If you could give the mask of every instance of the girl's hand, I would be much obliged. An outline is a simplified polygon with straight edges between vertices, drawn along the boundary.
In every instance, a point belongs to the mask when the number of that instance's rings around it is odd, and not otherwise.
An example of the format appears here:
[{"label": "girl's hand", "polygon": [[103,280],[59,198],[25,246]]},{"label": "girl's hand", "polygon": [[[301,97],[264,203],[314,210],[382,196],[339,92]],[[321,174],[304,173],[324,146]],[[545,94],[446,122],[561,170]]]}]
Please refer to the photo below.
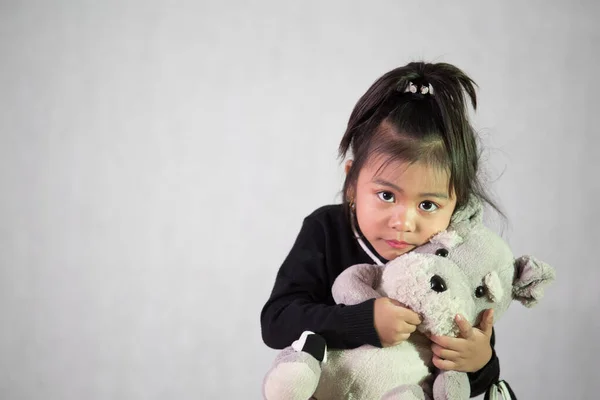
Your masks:
[{"label": "girl's hand", "polygon": [[396,345],[408,339],[411,333],[415,331],[417,326],[421,323],[420,317],[414,312],[409,309],[405,308],[396,300],[385,297],[374,300],[374,324],[381,343],[383,347],[387,347]]},{"label": "girl's hand", "polygon": [[431,336],[433,356],[433,364],[438,368],[444,370],[451,370],[463,372],[474,372],[479,370],[487,364],[492,356],[492,349],[490,343],[493,325],[493,310],[489,309],[484,312],[480,324],[476,327],[472,327],[469,322],[459,315],[454,318],[460,330],[460,335],[456,338],[441,336]]}]

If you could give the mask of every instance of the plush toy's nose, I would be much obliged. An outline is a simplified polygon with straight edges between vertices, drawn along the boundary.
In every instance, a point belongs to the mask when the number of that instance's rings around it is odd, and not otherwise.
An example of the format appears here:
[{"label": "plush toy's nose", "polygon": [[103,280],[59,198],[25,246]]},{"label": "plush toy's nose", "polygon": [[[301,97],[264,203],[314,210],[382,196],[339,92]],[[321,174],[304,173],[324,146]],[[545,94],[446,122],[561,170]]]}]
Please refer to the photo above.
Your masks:
[{"label": "plush toy's nose", "polygon": [[447,287],[445,282],[443,278],[442,279],[439,275],[435,275],[430,279],[431,289],[436,292],[441,293],[447,290]]}]

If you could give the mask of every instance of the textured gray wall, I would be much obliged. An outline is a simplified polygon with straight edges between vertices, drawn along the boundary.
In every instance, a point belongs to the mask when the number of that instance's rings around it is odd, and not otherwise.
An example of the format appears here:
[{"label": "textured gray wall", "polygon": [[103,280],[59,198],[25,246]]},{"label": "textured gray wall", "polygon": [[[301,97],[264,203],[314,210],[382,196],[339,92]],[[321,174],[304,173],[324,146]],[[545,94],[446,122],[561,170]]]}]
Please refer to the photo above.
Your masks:
[{"label": "textured gray wall", "polygon": [[259,311],[268,295],[277,269],[291,245],[303,217],[318,206],[337,201],[343,172],[334,154],[353,104],[375,79],[389,69],[417,58],[451,62],[465,69],[480,85],[480,109],[474,120],[488,149],[485,154],[494,193],[511,220],[504,233],[518,254],[532,253],[557,267],[558,279],[538,308],[530,310],[516,304],[496,326],[502,373],[522,399],[590,399],[600,391],[596,368],[599,328],[598,215],[598,84],[599,3],[562,1],[501,2],[305,1],[222,2],[94,1],[4,1],[0,4],[0,398],[9,400],[190,399],[260,398],[260,383],[275,353],[260,340]]}]

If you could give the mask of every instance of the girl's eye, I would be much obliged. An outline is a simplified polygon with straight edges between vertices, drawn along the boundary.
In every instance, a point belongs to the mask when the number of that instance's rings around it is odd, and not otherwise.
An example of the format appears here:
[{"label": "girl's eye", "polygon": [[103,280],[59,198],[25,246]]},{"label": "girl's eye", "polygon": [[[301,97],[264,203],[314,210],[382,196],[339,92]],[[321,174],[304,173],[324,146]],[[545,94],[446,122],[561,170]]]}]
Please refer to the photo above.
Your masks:
[{"label": "girl's eye", "polygon": [[430,201],[424,201],[420,203],[419,208],[424,211],[428,212],[432,212],[437,210],[439,207],[434,203]]},{"label": "girl's eye", "polygon": [[395,199],[393,193],[387,191],[383,191],[378,193],[377,192],[378,197],[382,200],[386,202],[394,202]]}]

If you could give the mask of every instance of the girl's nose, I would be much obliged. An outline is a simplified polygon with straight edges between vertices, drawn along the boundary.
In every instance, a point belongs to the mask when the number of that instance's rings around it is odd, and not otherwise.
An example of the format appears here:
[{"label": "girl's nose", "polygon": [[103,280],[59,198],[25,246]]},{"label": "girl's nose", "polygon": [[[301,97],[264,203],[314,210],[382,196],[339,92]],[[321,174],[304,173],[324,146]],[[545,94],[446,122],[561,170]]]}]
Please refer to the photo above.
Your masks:
[{"label": "girl's nose", "polygon": [[414,213],[410,211],[410,209],[405,208],[395,212],[390,219],[390,227],[395,230],[403,232],[411,232],[415,230],[415,217]]}]

